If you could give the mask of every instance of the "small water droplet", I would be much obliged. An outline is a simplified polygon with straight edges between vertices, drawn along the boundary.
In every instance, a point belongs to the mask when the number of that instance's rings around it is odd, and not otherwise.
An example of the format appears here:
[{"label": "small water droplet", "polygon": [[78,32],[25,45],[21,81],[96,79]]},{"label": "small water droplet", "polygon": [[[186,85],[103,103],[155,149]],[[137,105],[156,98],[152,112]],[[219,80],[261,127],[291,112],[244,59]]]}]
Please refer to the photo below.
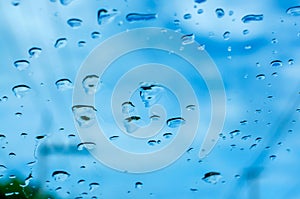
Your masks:
[{"label": "small water droplet", "polygon": [[64,171],[55,171],[52,173],[52,177],[53,177],[55,181],[61,182],[66,180],[70,175],[68,172]]},{"label": "small water droplet", "polygon": [[280,67],[284,64],[281,63],[283,62],[279,60],[275,60],[273,61],[269,64],[273,67]]},{"label": "small water droplet", "polygon": [[83,105],[76,105],[72,107],[72,109],[75,119],[79,125],[80,127],[84,128],[92,126],[95,123],[96,119],[95,112],[97,111],[93,106]]},{"label": "small water droplet", "polygon": [[197,12],[197,14],[201,14],[205,11],[202,9],[198,9]]},{"label": "small water droplet", "polygon": [[16,112],[15,114],[19,119],[22,115],[22,113],[20,112]]},{"label": "small water droplet", "polygon": [[246,30],[243,30],[243,35],[245,35],[249,34],[250,31],[248,29],[244,29]]},{"label": "small water droplet", "polygon": [[72,19],[68,19],[67,22],[67,23],[70,27],[75,29],[80,27],[82,24],[82,20],[77,18],[70,18]]},{"label": "small water droplet", "polygon": [[67,5],[74,1],[75,0],[60,0],[60,2],[61,4],[66,6]]},{"label": "small water droplet", "polygon": [[40,55],[42,51],[42,49],[38,47],[33,47],[28,50],[28,55],[29,53],[30,58],[38,58]]},{"label": "small water droplet", "polygon": [[199,191],[198,190],[197,188],[190,188],[190,191],[195,192]]},{"label": "small water droplet", "polygon": [[120,137],[116,135],[109,137],[109,140],[112,141],[116,140]]},{"label": "small water droplet", "polygon": [[250,136],[252,135],[248,135],[244,136],[240,139],[245,140],[246,140],[252,137]]},{"label": "small water droplet", "polygon": [[7,167],[3,165],[0,165],[0,172],[3,172],[7,170]]},{"label": "small water droplet", "polygon": [[294,6],[289,8],[286,10],[286,12],[287,14],[293,16],[300,16],[300,6]]},{"label": "small water droplet", "polygon": [[30,182],[33,178],[32,173],[30,173],[28,177],[25,179],[24,184],[20,184],[20,188],[21,186],[23,188],[28,186]]},{"label": "small water droplet", "polygon": [[94,183],[90,183],[89,186],[89,191],[91,192],[98,188],[99,188],[100,184],[99,183],[93,182]]},{"label": "small water droplet", "polygon": [[101,10],[98,10],[97,18],[99,26],[100,25],[102,25],[107,24],[113,21],[115,18],[119,13],[116,9],[109,10],[103,9],[99,9]]},{"label": "small water droplet", "polygon": [[174,21],[174,25],[178,25],[176,26],[180,25],[180,20],[179,19],[175,19]]},{"label": "small water droplet", "polygon": [[170,139],[171,138],[173,134],[169,132],[165,133],[164,132],[163,137],[166,139]]},{"label": "small water droplet", "polygon": [[18,60],[14,62],[14,66],[20,71],[26,70],[29,66],[30,64],[30,62],[26,60]]},{"label": "small water droplet", "polygon": [[186,106],[186,108],[188,111],[192,111],[196,110],[196,106],[194,105],[190,105]]},{"label": "small water droplet", "polygon": [[218,18],[222,18],[225,14],[224,10],[221,8],[217,8],[215,11],[216,14]]},{"label": "small water droplet", "polygon": [[194,43],[195,35],[193,34],[189,34],[185,35],[181,37],[182,45],[186,45]]},{"label": "small water droplet", "polygon": [[151,146],[153,146],[157,143],[156,140],[149,140],[147,143]]},{"label": "small water droplet", "polygon": [[83,149],[92,150],[96,147],[96,144],[92,142],[81,142],[83,143],[79,143],[77,146],[77,149],[80,151],[85,150]]},{"label": "small water droplet", "polygon": [[76,183],[81,184],[85,183],[85,181],[86,180],[82,179],[80,180]]},{"label": "small water droplet", "polygon": [[250,15],[246,15],[241,19],[243,23],[249,23],[255,21],[262,21],[263,19],[263,15],[261,14],[256,14],[258,15],[254,14],[248,14]]},{"label": "small water droplet", "polygon": [[264,80],[266,78],[264,74],[258,74],[256,77],[257,80]]},{"label": "small water droplet", "polygon": [[91,33],[91,38],[94,39],[100,38],[101,34],[100,32],[95,31]]},{"label": "small water droplet", "polygon": [[185,13],[187,14],[184,14],[183,18],[186,20],[188,20],[192,18],[192,15],[189,13]]},{"label": "small water droplet", "polygon": [[68,79],[59,79],[61,80],[57,80],[55,83],[56,86],[59,91],[63,91],[68,90],[73,88],[72,82]]},{"label": "small water droplet", "polygon": [[67,39],[65,38],[60,38],[58,39],[57,39],[54,45],[55,48],[62,48],[66,46],[67,44]]},{"label": "small water droplet", "polygon": [[31,89],[29,86],[25,85],[18,85],[12,88],[12,90],[13,92],[17,98],[21,98],[25,96]]},{"label": "small water droplet", "polygon": [[236,130],[232,131],[229,133],[231,137],[232,138],[233,138],[240,134],[240,130]]},{"label": "small water droplet", "polygon": [[294,63],[294,59],[289,59],[288,62],[289,65],[293,65]]},{"label": "small water droplet", "polygon": [[224,40],[228,40],[230,37],[230,32],[228,31],[226,31],[223,35]]},{"label": "small water droplet", "polygon": [[37,141],[38,140],[41,140],[45,138],[46,137],[48,136],[45,135],[39,135],[35,137]]},{"label": "small water droplet", "polygon": [[249,149],[252,150],[256,148],[257,146],[257,144],[252,144]]},{"label": "small water droplet", "polygon": [[2,134],[0,134],[0,140],[5,140],[3,139],[7,137],[6,136]]},{"label": "small water droplet", "polygon": [[9,154],[9,158],[10,156],[11,158],[16,156],[17,155],[13,152],[10,152]]},{"label": "small water droplet", "polygon": [[278,39],[277,38],[273,38],[271,41],[272,44],[274,44],[278,43]]},{"label": "small water droplet", "polygon": [[269,156],[270,160],[275,160],[277,156],[275,155],[271,155]]},{"label": "small water droplet", "polygon": [[243,120],[241,121],[240,122],[241,125],[245,125],[249,122],[247,120]]},{"label": "small water droplet", "polygon": [[138,189],[142,189],[143,185],[143,183],[141,182],[136,182],[135,184],[135,188]]},{"label": "small water droplet", "polygon": [[79,41],[77,45],[79,46],[77,47],[84,47],[86,45],[86,41]]},{"label": "small water droplet", "polygon": [[82,85],[86,93],[91,95],[96,93],[96,92],[101,84],[101,82],[99,82],[99,77],[96,75],[88,75],[83,79],[82,84]]},{"label": "small water droplet", "polygon": [[130,13],[126,15],[126,20],[129,22],[145,21],[153,20],[157,19],[158,15],[154,13],[147,13],[149,14],[141,13]]},{"label": "small water droplet", "polygon": [[235,177],[236,179],[240,179],[241,176],[238,174],[236,174]]},{"label": "small water droplet", "polygon": [[202,3],[206,2],[206,0],[194,0],[194,2],[199,4]]},{"label": "small water droplet", "polygon": [[208,183],[212,184],[216,184],[222,177],[220,173],[218,172],[210,172],[206,173],[202,179],[203,180]]},{"label": "small water droplet", "polygon": [[177,128],[182,125],[184,125],[186,121],[182,118],[180,117],[176,117],[174,118],[168,119],[166,123],[167,123],[168,127],[173,128]]}]

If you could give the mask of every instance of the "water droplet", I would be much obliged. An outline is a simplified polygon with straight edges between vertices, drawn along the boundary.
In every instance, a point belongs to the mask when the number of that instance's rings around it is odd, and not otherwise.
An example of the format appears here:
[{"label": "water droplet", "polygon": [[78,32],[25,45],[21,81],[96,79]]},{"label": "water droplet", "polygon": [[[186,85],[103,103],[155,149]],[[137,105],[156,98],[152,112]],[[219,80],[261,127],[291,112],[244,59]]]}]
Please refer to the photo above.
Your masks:
[{"label": "water droplet", "polygon": [[83,143],[79,143],[77,146],[77,149],[80,151],[85,150],[83,149],[91,150],[95,148],[96,144],[92,142],[81,142]]},{"label": "water droplet", "polygon": [[224,40],[228,40],[230,37],[230,32],[228,31],[226,31],[223,35]]},{"label": "water droplet", "polygon": [[149,140],[147,143],[151,146],[153,146],[157,143],[156,140]]},{"label": "water droplet", "polygon": [[68,172],[64,171],[55,171],[52,173],[52,177],[53,177],[55,181],[61,182],[66,180],[70,175]]},{"label": "water droplet", "polygon": [[158,115],[151,115],[149,118],[154,121],[158,121],[160,118],[160,116]]},{"label": "water droplet", "polygon": [[143,13],[130,13],[126,15],[126,20],[129,22],[144,21],[154,20],[157,19],[158,15],[154,13],[145,14]]},{"label": "water droplet", "polygon": [[232,16],[234,13],[234,11],[230,10],[229,12],[229,16]]},{"label": "water droplet", "polygon": [[79,125],[80,127],[84,128],[92,126],[95,122],[96,120],[95,113],[96,115],[95,111],[97,111],[93,106],[83,105],[76,105],[72,107],[72,109],[75,119]]},{"label": "water droplet", "polygon": [[100,25],[107,24],[113,21],[115,18],[119,13],[116,9],[111,9],[113,10],[109,11],[105,9],[102,9],[98,10],[97,18],[99,26]]},{"label": "water droplet", "polygon": [[273,67],[280,67],[284,64],[281,63],[283,62],[279,60],[275,60],[273,61],[269,64]]},{"label": "water droplet", "polygon": [[8,97],[7,96],[3,96],[1,100],[0,98],[0,101],[6,102],[8,99]]},{"label": "water droplet", "polygon": [[0,165],[0,172],[3,172],[7,170],[7,167],[3,165]]},{"label": "water droplet", "polygon": [[206,2],[206,0],[194,0],[195,3],[200,3],[198,4]]},{"label": "water droplet", "polygon": [[232,131],[229,133],[231,137],[232,138],[240,134],[240,130],[235,130],[233,131]]},{"label": "water droplet", "polygon": [[247,15],[243,17],[241,18],[243,19],[241,19],[243,23],[249,23],[255,21],[262,21],[263,19],[263,15],[261,14],[256,15],[254,14],[250,14],[248,15]]},{"label": "water droplet", "polygon": [[266,78],[264,74],[260,74],[256,76],[256,79],[259,80],[264,80]]},{"label": "water droplet", "polygon": [[134,107],[135,107],[132,102],[124,102],[122,105],[122,113],[124,114],[128,114],[134,112]]},{"label": "water droplet", "polygon": [[235,177],[237,179],[239,179],[241,176],[238,174],[236,174]]},{"label": "water droplet", "polygon": [[197,14],[201,14],[205,11],[202,9],[198,9],[197,12]]},{"label": "water droplet", "polygon": [[249,34],[250,31],[248,29],[244,29],[246,30],[243,30],[243,35],[245,35]]},{"label": "water droplet", "polygon": [[2,134],[0,134],[0,140],[5,140],[3,139],[7,137],[6,136]]},{"label": "water droplet", "polygon": [[243,120],[241,121],[240,122],[241,125],[245,125],[249,122],[247,120]]},{"label": "water droplet", "polygon": [[100,38],[101,34],[100,32],[95,31],[91,33],[91,38],[94,39]]},{"label": "water droplet", "polygon": [[25,179],[24,184],[20,184],[21,188],[22,186],[23,188],[28,186],[30,182],[33,178],[32,173],[30,173],[28,177]]},{"label": "water droplet", "polygon": [[120,137],[116,135],[109,137],[109,140],[113,141],[118,139]]},{"label": "water droplet", "polygon": [[250,136],[252,135],[248,135],[244,136],[240,139],[245,140],[246,140],[252,137]]},{"label": "water droplet", "polygon": [[190,191],[195,192],[199,191],[198,190],[197,188],[190,188]]},{"label": "water droplet", "polygon": [[186,106],[186,108],[188,111],[192,111],[196,110],[196,106],[194,105],[190,105]]},{"label": "water droplet", "polygon": [[180,25],[180,20],[179,19],[175,19],[174,21],[174,25],[178,25],[176,26]]},{"label": "water droplet", "polygon": [[294,59],[289,59],[288,62],[289,65],[293,65],[294,63]]},{"label": "water droplet", "polygon": [[82,24],[82,20],[77,18],[72,18],[70,19],[69,20],[68,18],[67,23],[70,27],[76,29],[74,28],[79,28]]},{"label": "water droplet", "polygon": [[55,83],[56,86],[59,91],[63,91],[68,90],[73,88],[72,82],[68,79],[59,79],[61,80],[57,80]]},{"label": "water droplet", "polygon": [[89,191],[91,192],[98,188],[99,188],[100,184],[99,186],[99,183],[93,182],[94,183],[90,183],[89,186]]},{"label": "water droplet", "polygon": [[165,133],[164,132],[163,136],[166,140],[167,139],[171,138],[173,134],[169,132]]},{"label": "water droplet", "polygon": [[275,160],[277,156],[275,155],[271,155],[269,156],[270,160]]},{"label": "water droplet", "polygon": [[28,55],[29,53],[30,58],[38,58],[40,55],[42,51],[42,49],[38,47],[33,47],[28,50]]},{"label": "water droplet", "polygon": [[35,137],[37,141],[38,140],[41,140],[45,138],[46,137],[48,136],[45,135],[39,135]]},{"label": "water droplet", "polygon": [[141,99],[143,102],[146,108],[147,108],[157,103],[159,100],[164,90],[164,89],[162,86],[149,83],[142,83],[139,90],[140,90],[140,95]]},{"label": "water droplet", "polygon": [[300,16],[300,6],[294,6],[289,8],[286,10],[286,12],[287,14],[293,16]]},{"label": "water droplet", "polygon": [[83,179],[80,180],[76,183],[81,184],[82,184],[86,181]]},{"label": "water droplet", "polygon": [[135,188],[138,189],[142,189],[143,185],[143,183],[141,182],[136,182],[135,184]]},{"label": "water droplet", "polygon": [[19,119],[22,115],[22,113],[20,112],[16,112],[15,114]]},{"label": "water droplet", "polygon": [[189,13],[185,13],[187,14],[184,14],[183,18],[186,20],[188,20],[192,18],[192,15]]},{"label": "water droplet", "polygon": [[14,87],[13,86],[12,90],[15,95],[17,98],[21,98],[25,96],[31,89],[29,86],[25,85],[18,85]]},{"label": "water droplet", "polygon": [[221,8],[217,8],[215,11],[216,14],[218,18],[222,18],[225,14],[224,10]]},{"label": "water droplet", "polygon": [[180,126],[185,124],[185,120],[183,118],[179,117],[175,117],[175,118],[168,119],[166,123],[167,123],[168,127],[173,128],[178,128]]},{"label": "water droplet", "polygon": [[75,0],[60,0],[60,3],[63,5],[67,5],[74,1]]},{"label": "water droplet", "polygon": [[216,184],[222,177],[220,173],[218,172],[210,172],[206,173],[202,179],[203,180],[208,183],[212,184]]},{"label": "water droplet", "polygon": [[29,66],[30,62],[26,60],[18,60],[14,62],[14,66],[20,71],[26,70]]},{"label": "water droplet", "polygon": [[195,35],[193,34],[189,34],[185,35],[181,37],[182,45],[185,45],[194,43]]},{"label": "water droplet", "polygon": [[77,47],[83,47],[87,44],[86,43],[85,41],[79,41],[77,45],[79,46]]},{"label": "water droplet", "polygon": [[256,148],[257,144],[252,144],[249,149],[252,150]]},{"label": "water droplet", "polygon": [[271,41],[272,44],[274,44],[278,43],[278,39],[277,38],[273,38]]},{"label": "water droplet", "polygon": [[54,45],[55,48],[62,48],[66,46],[67,44],[67,39],[65,38],[60,38],[58,39],[57,39]]},{"label": "water droplet", "polygon": [[85,77],[82,82],[83,87],[86,93],[91,95],[96,93],[97,89],[98,91],[99,83],[99,77],[96,75],[89,75]]}]

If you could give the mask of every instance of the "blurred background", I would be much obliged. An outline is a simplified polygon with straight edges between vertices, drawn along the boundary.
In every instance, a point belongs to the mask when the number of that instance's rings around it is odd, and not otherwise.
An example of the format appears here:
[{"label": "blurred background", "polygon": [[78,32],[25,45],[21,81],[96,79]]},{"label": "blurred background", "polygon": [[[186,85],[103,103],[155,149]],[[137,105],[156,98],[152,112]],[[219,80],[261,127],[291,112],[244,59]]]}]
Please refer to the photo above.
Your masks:
[{"label": "blurred background", "polygon": [[[47,0],[0,0],[0,177],[0,196],[6,198],[201,198],[206,199],[217,198],[256,198],[284,198],[295,199],[300,198],[300,180],[298,175],[300,164],[300,125],[300,64],[299,60],[300,50],[300,0],[289,0],[243,1],[199,0],[174,1],[156,0]],[[227,97],[226,120],[218,142],[213,151],[205,159],[199,160],[198,155],[201,140],[197,139],[182,157],[172,165],[161,170],[144,174],[134,174],[118,172],[103,165],[92,156],[81,142],[74,124],[72,109],[72,90],[76,75],[82,63],[93,49],[108,38],[118,33],[140,27],[160,27],[179,31],[199,43],[201,48],[207,51],[216,64],[223,79]],[[201,106],[203,123],[209,119],[209,110]],[[209,96],[207,89],[203,88],[203,93],[197,93],[198,98]],[[154,144],[145,142],[147,149],[152,150]],[[146,50],[144,56],[155,56]]]}]

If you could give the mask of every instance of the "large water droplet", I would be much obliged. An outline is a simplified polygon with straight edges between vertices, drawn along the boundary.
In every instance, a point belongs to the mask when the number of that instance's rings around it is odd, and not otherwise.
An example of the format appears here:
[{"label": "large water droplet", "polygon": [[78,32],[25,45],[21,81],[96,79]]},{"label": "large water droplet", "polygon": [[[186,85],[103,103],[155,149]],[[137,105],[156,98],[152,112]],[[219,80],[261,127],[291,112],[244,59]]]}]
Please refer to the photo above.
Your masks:
[{"label": "large water droplet", "polygon": [[216,184],[222,177],[220,173],[218,172],[210,172],[206,173],[202,179],[203,180],[208,183],[212,184]]},{"label": "large water droplet", "polygon": [[162,86],[149,83],[143,83],[140,87],[140,96],[142,101],[147,108],[153,105],[158,102],[163,93],[164,89]]},{"label": "large water droplet", "polygon": [[96,93],[97,90],[99,86],[99,77],[96,75],[89,75],[85,77],[82,82],[83,87],[86,93],[91,95]]},{"label": "large water droplet", "polygon": [[25,85],[18,85],[14,87],[13,86],[12,90],[15,95],[17,98],[21,98],[25,96],[30,90],[31,88],[29,86]]},{"label": "large water droplet", "polygon": [[95,122],[96,121],[95,114],[96,109],[92,106],[84,105],[76,105],[72,107],[72,109],[75,119],[79,125],[79,126],[84,128],[92,126]]},{"label": "large water droplet", "polygon": [[24,184],[20,184],[21,188],[22,186],[23,188],[28,186],[30,182],[33,178],[32,173],[30,173],[28,177],[25,179]]},{"label": "large water droplet", "polygon": [[284,64],[281,63],[283,62],[279,60],[275,60],[273,61],[269,64],[273,67],[280,67]]},{"label": "large water droplet", "polygon": [[286,12],[288,15],[295,16],[300,16],[300,6],[294,6],[289,8],[288,8]]},{"label": "large water droplet", "polygon": [[73,88],[72,82],[68,79],[59,79],[61,80],[57,80],[55,83],[56,86],[59,91],[63,91],[68,90]]},{"label": "large water droplet", "polygon": [[148,14],[138,13],[130,13],[126,15],[126,20],[129,22],[143,21],[147,21],[156,19],[157,18],[157,14],[152,13]]},{"label": "large water droplet", "polygon": [[182,45],[185,45],[194,43],[195,35],[193,34],[189,34],[185,35],[181,37]]},{"label": "large water droplet", "polygon": [[57,39],[54,45],[55,48],[62,48],[66,46],[67,44],[67,39],[65,38],[60,38],[58,39]]},{"label": "large water droplet", "polygon": [[70,27],[75,28],[79,28],[82,24],[82,20],[77,18],[72,18],[68,20],[67,23]]},{"label": "large water droplet", "polygon": [[64,181],[71,175],[67,172],[65,171],[55,171],[52,173],[52,177],[53,177],[55,181],[61,181],[59,182]]},{"label": "large water droplet", "polygon": [[78,143],[77,148],[80,152],[81,151],[85,149],[90,150],[94,149],[96,146],[97,145],[93,142],[83,142],[79,144]]},{"label": "large water droplet", "polygon": [[26,70],[29,66],[30,62],[26,60],[18,60],[14,62],[14,66],[20,71]]},{"label": "large water droplet", "polygon": [[167,123],[168,127],[173,128],[178,128],[180,126],[185,124],[185,120],[183,118],[179,117],[175,117],[175,118],[168,119],[166,123]]},{"label": "large water droplet", "polygon": [[40,55],[42,51],[42,49],[38,47],[33,47],[28,50],[28,55],[29,53],[30,58],[38,58]]},{"label": "large water droplet", "polygon": [[224,10],[221,8],[217,8],[215,11],[216,14],[218,18],[222,18],[225,14]]},{"label": "large water droplet", "polygon": [[248,15],[247,15],[243,17],[241,18],[243,19],[241,19],[243,23],[247,23],[255,21],[262,21],[263,19],[263,15],[261,14],[256,15],[254,14],[250,14]]},{"label": "large water droplet", "polygon": [[97,14],[98,24],[100,25],[107,24],[113,21],[115,18],[119,13],[116,9],[112,9],[111,11],[105,9],[102,9],[98,10],[98,16]]}]

